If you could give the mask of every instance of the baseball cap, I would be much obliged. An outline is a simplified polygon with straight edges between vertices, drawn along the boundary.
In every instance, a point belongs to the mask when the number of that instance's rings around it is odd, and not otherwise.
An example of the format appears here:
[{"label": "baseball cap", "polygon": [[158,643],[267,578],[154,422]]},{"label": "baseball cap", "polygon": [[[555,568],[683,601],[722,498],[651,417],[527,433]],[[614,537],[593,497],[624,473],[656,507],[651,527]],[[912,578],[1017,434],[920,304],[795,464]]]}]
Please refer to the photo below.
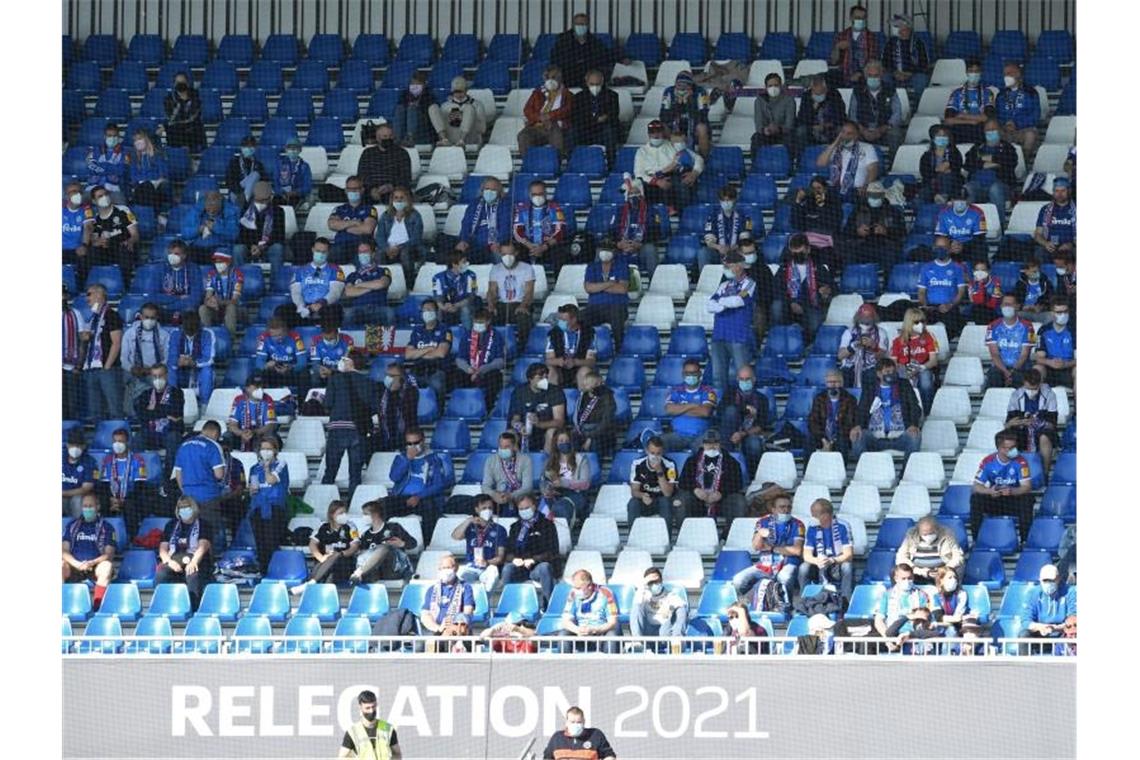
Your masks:
[{"label": "baseball cap", "polygon": [[710,428],[703,434],[702,442],[707,443],[720,443],[721,441],[720,431],[714,428]]},{"label": "baseball cap", "polygon": [[883,184],[878,181],[873,181],[867,185],[866,190],[867,194],[885,195],[886,190]]},{"label": "baseball cap", "polygon": [[649,132],[660,131],[664,131],[665,127],[662,121],[658,119],[655,119],[648,123],[647,130]]},{"label": "baseball cap", "polygon": [[1042,567],[1039,572],[1039,580],[1043,582],[1046,581],[1057,581],[1059,577],[1059,572],[1057,567],[1052,564],[1047,564]]},{"label": "baseball cap", "polygon": [[811,616],[808,621],[808,628],[809,632],[823,628],[826,629],[830,629],[834,627],[835,623],[825,614],[818,613]]},{"label": "baseball cap", "polygon": [[452,91],[467,91],[468,87],[468,84],[466,80],[463,76],[455,76],[451,82],[451,87]]},{"label": "baseball cap", "polygon": [[212,255],[212,260],[216,262],[232,262],[232,256],[229,252],[222,250],[216,250]]}]

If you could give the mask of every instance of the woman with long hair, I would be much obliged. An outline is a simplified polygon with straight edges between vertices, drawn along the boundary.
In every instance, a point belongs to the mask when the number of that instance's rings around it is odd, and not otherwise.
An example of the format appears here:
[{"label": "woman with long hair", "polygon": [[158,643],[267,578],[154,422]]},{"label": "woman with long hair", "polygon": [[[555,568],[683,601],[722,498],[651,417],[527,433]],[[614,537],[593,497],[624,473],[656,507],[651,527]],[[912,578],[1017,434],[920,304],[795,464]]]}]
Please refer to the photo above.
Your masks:
[{"label": "woman with long hair", "polygon": [[565,518],[571,527],[575,524],[575,519],[579,514],[584,520],[588,512],[585,493],[589,488],[591,475],[589,459],[575,452],[571,432],[562,429],[554,439],[555,450],[550,453],[541,478],[541,491],[546,507],[556,516]]},{"label": "woman with long hair", "polygon": [[936,388],[936,372],[939,362],[937,339],[926,329],[926,318],[922,309],[910,308],[905,313],[902,327],[900,333],[892,342],[890,353],[898,366],[901,375],[918,388],[922,401],[924,412],[929,414]]}]

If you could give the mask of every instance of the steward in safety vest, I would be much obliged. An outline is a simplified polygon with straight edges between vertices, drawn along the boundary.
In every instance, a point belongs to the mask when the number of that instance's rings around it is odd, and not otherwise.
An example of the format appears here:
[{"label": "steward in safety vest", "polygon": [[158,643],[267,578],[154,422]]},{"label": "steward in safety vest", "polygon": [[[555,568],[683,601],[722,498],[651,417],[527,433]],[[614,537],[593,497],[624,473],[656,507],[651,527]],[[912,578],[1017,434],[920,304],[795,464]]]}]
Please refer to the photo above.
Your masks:
[{"label": "steward in safety vest", "polygon": [[345,734],[337,758],[357,758],[361,760],[398,760],[402,758],[395,727],[377,717],[377,697],[372,691],[362,691],[358,697],[361,720],[353,723]]}]

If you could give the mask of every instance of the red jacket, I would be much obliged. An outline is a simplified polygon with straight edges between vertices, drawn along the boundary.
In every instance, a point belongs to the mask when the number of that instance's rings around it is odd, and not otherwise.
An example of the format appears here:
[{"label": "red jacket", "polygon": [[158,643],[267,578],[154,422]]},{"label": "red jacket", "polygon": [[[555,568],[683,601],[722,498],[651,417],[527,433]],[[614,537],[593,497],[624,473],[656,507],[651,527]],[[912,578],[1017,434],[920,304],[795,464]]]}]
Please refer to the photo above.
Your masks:
[{"label": "red jacket", "polygon": [[[562,86],[559,95],[561,99],[557,108],[549,112],[552,123],[560,128],[565,129],[569,127],[571,115],[572,95],[568,88]],[[546,101],[546,89],[540,86],[533,91],[524,108],[524,113],[528,126],[540,124],[540,116]]]}]

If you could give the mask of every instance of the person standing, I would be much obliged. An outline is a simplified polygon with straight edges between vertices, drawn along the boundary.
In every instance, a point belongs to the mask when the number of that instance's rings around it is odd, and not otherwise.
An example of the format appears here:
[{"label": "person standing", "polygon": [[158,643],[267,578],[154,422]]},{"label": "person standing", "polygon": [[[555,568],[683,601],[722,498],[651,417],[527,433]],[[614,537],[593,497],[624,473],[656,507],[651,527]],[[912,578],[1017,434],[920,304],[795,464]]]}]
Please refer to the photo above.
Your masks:
[{"label": "person standing", "polygon": [[123,324],[118,312],[108,305],[106,288],[99,284],[92,284],[86,289],[87,302],[92,312],[90,320],[80,328],[81,333],[80,340],[85,343],[85,351],[80,364],[87,402],[86,419],[92,422],[114,416],[122,407],[123,389],[120,377],[119,359],[122,347]]},{"label": "person standing", "polygon": [[600,38],[591,32],[589,26],[589,16],[585,13],[577,13],[572,20],[572,28],[559,34],[550,53],[550,61],[564,73],[566,85],[570,87],[581,87],[590,70],[597,70],[608,79],[614,63],[614,55]]},{"label": "person standing", "polygon": [[597,260],[588,264],[584,278],[588,301],[587,306],[582,315],[583,324],[595,328],[604,323],[609,324],[612,332],[615,351],[620,351],[628,317],[630,268],[628,257],[615,257],[615,245],[610,241],[603,241],[598,247]]},{"label": "person standing", "polygon": [[62,383],[63,419],[78,419],[81,412],[81,396],[82,390],[80,361],[86,354],[84,327],[86,323],[81,313],[70,305],[66,283],[62,287]]},{"label": "person standing", "polygon": [[546,277],[545,271],[540,267],[536,269],[531,263],[519,260],[515,244],[508,239],[501,242],[497,247],[497,254],[501,260],[491,268],[485,306],[492,315],[496,325],[515,325],[518,332],[518,345],[525,346],[533,323],[532,309],[536,276]]},{"label": "person standing", "polygon": [[[200,509],[217,528],[222,526],[220,503],[223,483],[226,477],[226,461],[220,444],[221,426],[216,420],[207,420],[200,434],[183,442],[175,457],[172,475],[182,495],[193,500],[196,514]],[[213,534],[207,537],[213,540]]]},{"label": "person standing", "polygon": [[269,435],[262,438],[259,450],[259,460],[250,470],[248,481],[250,496],[249,522],[255,539],[256,552],[263,577],[268,575],[271,557],[283,539],[290,515],[287,503],[289,484],[288,469],[284,461],[277,458],[278,446],[275,436]]},{"label": "person standing", "polygon": [[351,725],[345,734],[338,752],[338,758],[358,758],[362,760],[399,760],[403,757],[395,727],[378,717],[376,695],[371,691],[365,690],[360,693],[357,699],[361,719]]},{"label": "person standing", "polygon": [[337,371],[329,378],[326,388],[324,403],[329,413],[326,453],[326,466],[322,484],[334,484],[343,457],[347,452],[350,496],[361,482],[364,463],[364,439],[371,424],[371,416],[378,412],[383,422],[386,410],[375,408],[371,383],[367,376],[357,371],[355,365],[362,355],[358,352],[355,357],[345,356],[338,362]]},{"label": "person standing", "polygon": [[734,251],[723,257],[727,275],[707,301],[706,310],[714,315],[713,336],[709,347],[712,366],[714,386],[722,393],[729,387],[728,378],[729,360],[733,362],[738,371],[751,365],[754,341],[753,326],[753,314],[756,304],[756,284],[746,273],[746,266],[742,255]]},{"label": "person standing", "polygon": [[575,705],[567,711],[565,728],[552,734],[543,754],[543,760],[616,760],[616,754],[602,731],[594,727],[586,728],[584,711]]}]

